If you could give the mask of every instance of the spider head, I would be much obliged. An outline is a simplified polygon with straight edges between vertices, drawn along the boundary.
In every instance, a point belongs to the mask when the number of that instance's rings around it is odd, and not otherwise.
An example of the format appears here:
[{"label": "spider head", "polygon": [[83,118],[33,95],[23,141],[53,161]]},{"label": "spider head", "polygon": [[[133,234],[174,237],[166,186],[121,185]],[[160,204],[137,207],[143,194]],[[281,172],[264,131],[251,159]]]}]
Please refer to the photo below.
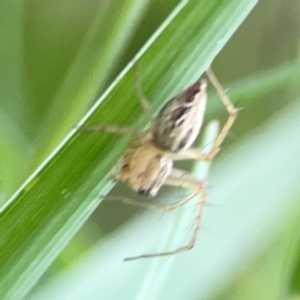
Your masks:
[{"label": "spider head", "polygon": [[[138,194],[142,196],[148,197],[152,197],[155,196],[156,192],[155,194],[153,194],[153,190],[151,189],[140,188],[138,191]],[[152,191],[152,195],[151,193]]]}]

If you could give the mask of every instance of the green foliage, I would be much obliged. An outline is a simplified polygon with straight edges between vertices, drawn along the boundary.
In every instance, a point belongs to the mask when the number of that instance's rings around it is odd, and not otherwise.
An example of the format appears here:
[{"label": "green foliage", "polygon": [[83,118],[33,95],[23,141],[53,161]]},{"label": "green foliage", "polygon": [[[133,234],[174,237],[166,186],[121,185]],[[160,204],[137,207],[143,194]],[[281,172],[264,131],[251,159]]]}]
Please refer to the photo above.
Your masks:
[{"label": "green foliage", "polygon": [[[80,124],[112,123],[122,125],[146,126],[146,120],[135,91],[133,64],[138,60],[144,91],[156,112],[170,98],[197,78],[214,59],[256,4],[256,0],[195,0],[175,2],[130,0],[121,1],[51,2],[31,0],[24,5],[20,1],[15,9],[8,3],[0,3],[1,22],[10,28],[10,32],[0,32],[0,36],[13,51],[2,49],[1,61],[6,62],[1,75],[0,138],[1,147],[0,184],[3,205],[0,218],[0,299],[23,299],[98,206],[97,213],[71,242],[34,291],[27,298],[32,299],[100,299],[155,299],[265,299],[286,298],[299,293],[299,190],[300,168],[297,156],[300,150],[298,88],[300,64],[296,59],[298,41],[292,25],[287,26],[291,38],[284,43],[277,26],[270,27],[275,15],[288,15],[292,21],[300,16],[281,0],[260,3],[216,61],[214,69],[221,81],[233,81],[228,92],[234,102],[243,108],[233,129],[236,139],[233,143],[229,137],[209,176],[209,202],[218,203],[220,207],[206,207],[197,245],[192,251],[171,258],[122,263],[124,257],[184,244],[191,234],[186,229],[193,219],[193,204],[163,217],[157,212],[146,212],[134,220],[128,209],[117,203],[112,204],[102,203],[99,194],[104,195],[111,189],[108,173],[113,163],[121,157],[129,137],[100,133],[89,134],[69,129],[80,120]],[[217,97],[211,96],[206,121],[217,115],[221,122],[226,119],[225,111]],[[181,192],[170,190],[161,194],[161,202],[177,200]],[[8,202],[7,197],[35,167],[39,166]],[[122,220],[129,220],[127,225],[115,230]],[[75,258],[84,252],[85,256],[78,264]],[[204,178],[203,170],[195,170],[199,177]],[[118,186],[114,193],[124,193]],[[101,96],[91,108],[97,94]],[[132,55],[139,49],[138,53],[132,61]],[[90,106],[89,112],[81,118]],[[246,79],[238,80],[246,74]],[[267,50],[275,48],[274,53]]]}]

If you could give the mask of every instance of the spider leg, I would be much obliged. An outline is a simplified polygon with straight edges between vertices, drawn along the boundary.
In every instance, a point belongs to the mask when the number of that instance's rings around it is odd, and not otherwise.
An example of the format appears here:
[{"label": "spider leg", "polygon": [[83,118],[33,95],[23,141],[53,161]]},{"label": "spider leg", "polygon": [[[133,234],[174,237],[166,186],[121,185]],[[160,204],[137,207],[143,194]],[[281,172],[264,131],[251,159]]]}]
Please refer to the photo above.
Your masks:
[{"label": "spider leg", "polygon": [[233,103],[230,100],[224,89],[219,81],[210,67],[206,70],[206,73],[210,81],[216,90],[218,94],[220,99],[226,108],[228,113],[228,118],[226,122],[221,131],[216,139],[210,152],[209,153],[204,155],[205,156],[205,160],[211,160],[218,153],[223,142],[227,136],[236,119],[238,113],[238,109],[234,107]]},{"label": "spider leg", "polygon": [[100,125],[88,126],[89,127],[81,126],[76,126],[74,127],[80,130],[92,132],[106,132],[118,134],[129,135],[139,136],[138,137],[145,135],[143,131],[133,127],[122,127],[114,125],[104,124],[98,124]]},{"label": "spider leg", "polygon": [[153,127],[154,121],[154,114],[151,108],[150,104],[143,91],[140,73],[137,64],[134,66],[135,72],[135,81],[136,91],[142,107],[144,110],[148,118],[151,123],[151,128]]},{"label": "spider leg", "polygon": [[172,255],[186,251],[187,251],[193,248],[195,244],[200,225],[203,208],[205,204],[206,198],[206,184],[192,175],[184,171],[177,169],[173,169],[171,174],[166,180],[165,184],[195,190],[191,194],[180,201],[172,205],[166,206],[167,210],[171,210],[170,208],[174,209],[186,203],[195,197],[199,195],[196,212],[196,217],[193,224],[193,230],[191,238],[187,245],[170,251],[158,253],[146,254],[125,258],[124,261],[128,261],[145,258],[150,258],[166,256]]},{"label": "spider leg", "polygon": [[[153,204],[146,202],[142,202],[135,200],[122,196],[109,196],[105,197],[106,200],[113,201],[119,201],[125,204],[129,205],[133,205],[141,208],[154,210],[167,211],[171,211],[183,205],[188,202],[200,193],[198,191],[194,191],[179,201],[172,204],[167,205],[163,205]],[[200,181],[191,174],[185,171],[178,169],[174,168],[169,176],[164,183],[164,185],[176,186],[187,189],[195,189],[194,186],[200,187],[201,188],[207,184],[203,181]],[[115,172],[113,167],[111,174],[114,181],[119,181],[118,173]]]},{"label": "spider leg", "polygon": [[[141,138],[144,136],[145,132],[136,128],[132,127],[122,127],[114,125],[108,124],[98,124],[100,125],[88,126],[89,127],[81,126],[73,126],[79,130],[82,130],[92,132],[106,132],[125,135],[132,135]],[[135,70],[135,79],[136,91],[142,107],[146,113],[151,123],[151,129],[153,125],[154,115],[151,109],[149,102],[145,96],[143,90],[140,77],[140,74],[137,66],[136,65],[134,66]]]},{"label": "spider leg", "polygon": [[131,199],[123,196],[109,196],[105,197],[106,200],[113,201],[119,201],[123,203],[123,204],[136,206],[141,208],[154,210],[158,210],[168,212],[166,211],[171,211],[183,205],[188,202],[198,194],[194,192],[190,194],[181,200],[172,204],[168,205],[163,205],[153,204],[146,202],[139,202],[141,201]]}]

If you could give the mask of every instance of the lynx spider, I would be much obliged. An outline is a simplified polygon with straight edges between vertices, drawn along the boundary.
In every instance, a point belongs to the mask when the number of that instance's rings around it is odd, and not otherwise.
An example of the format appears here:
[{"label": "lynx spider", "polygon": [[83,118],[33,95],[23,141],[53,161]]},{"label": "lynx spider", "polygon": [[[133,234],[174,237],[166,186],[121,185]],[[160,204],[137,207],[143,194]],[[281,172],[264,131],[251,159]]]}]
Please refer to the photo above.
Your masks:
[{"label": "lynx spider", "polygon": [[138,71],[136,71],[136,88],[141,104],[151,123],[150,129],[144,131],[131,127],[120,127],[113,125],[99,125],[83,128],[89,131],[103,131],[118,134],[131,135],[135,137],[130,143],[122,159],[120,171],[116,172],[116,167],[112,169],[112,178],[116,181],[122,181],[140,194],[152,197],[156,195],[162,185],[174,186],[192,190],[190,194],[178,202],[164,206],[141,202],[123,197],[108,197],[112,200],[117,200],[124,203],[150,209],[156,209],[164,211],[171,211],[183,205],[198,195],[199,197],[193,228],[192,236],[188,244],[172,251],[150,254],[145,254],[123,259],[126,261],[138,259],[172,255],[192,249],[195,244],[200,224],[203,209],[206,199],[206,183],[198,179],[193,175],[185,171],[173,167],[173,161],[182,160],[198,160],[211,161],[219,151],[221,146],[236,118],[238,111],[231,102],[212,70],[208,68],[206,72],[207,77],[215,88],[228,113],[228,119],[214,142],[210,152],[205,154],[199,149],[190,147],[200,132],[207,102],[206,81],[200,79],[181,93],[170,100],[165,104],[156,117],[154,117],[148,101],[144,95]]}]

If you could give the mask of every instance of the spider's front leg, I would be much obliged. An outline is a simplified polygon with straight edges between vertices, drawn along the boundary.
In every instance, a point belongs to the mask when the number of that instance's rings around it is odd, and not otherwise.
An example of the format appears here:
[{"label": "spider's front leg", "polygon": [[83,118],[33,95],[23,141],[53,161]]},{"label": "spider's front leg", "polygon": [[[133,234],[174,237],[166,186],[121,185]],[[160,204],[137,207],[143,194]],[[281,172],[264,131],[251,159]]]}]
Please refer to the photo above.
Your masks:
[{"label": "spider's front leg", "polygon": [[[164,205],[152,204],[147,202],[143,202],[136,200],[131,199],[123,196],[107,196],[106,199],[112,201],[119,201],[125,204],[130,205],[136,206],[141,208],[154,210],[158,210],[168,212],[166,211],[171,211],[183,205],[188,202],[192,199],[199,194],[199,190],[205,187],[206,183],[203,181],[201,181],[189,173],[185,171],[177,169],[173,169],[169,176],[163,184],[166,185],[180,187],[182,188],[196,190],[191,193],[181,200],[174,203],[168,205]],[[114,170],[113,167],[111,174],[112,179],[116,181],[120,181],[121,179],[120,174]]]},{"label": "spider's front leg", "polygon": [[121,127],[116,125],[104,124],[97,124],[99,125],[87,126],[88,127],[82,126],[75,126],[76,129],[84,131],[93,132],[106,132],[110,133],[126,135],[130,135],[138,137],[142,137],[145,133],[145,132],[137,128],[131,127]]},{"label": "spider's front leg", "polygon": [[[143,140],[143,137],[149,132],[146,132],[134,127],[123,127],[115,125],[109,124],[98,124],[91,126],[84,127],[86,126],[74,126],[74,128],[85,131],[94,132],[107,132],[116,134],[129,135],[134,136],[138,138]],[[148,118],[151,124],[151,128],[153,127],[153,123],[154,117],[150,104],[143,91],[142,85],[140,77],[140,73],[136,65],[135,67],[135,82],[136,90],[140,103]]]},{"label": "spider's front leg", "polygon": [[164,184],[193,190],[193,192],[186,197],[180,201],[170,205],[164,206],[164,210],[169,211],[179,207],[190,201],[192,199],[197,196],[199,197],[198,200],[196,212],[196,216],[193,225],[193,230],[191,238],[188,244],[184,246],[171,251],[163,252],[159,253],[145,254],[137,256],[125,258],[124,261],[128,261],[133,260],[144,258],[149,258],[165,256],[173,255],[182,252],[187,251],[193,248],[195,244],[200,225],[203,208],[205,204],[206,200],[206,183],[198,179],[191,174],[185,171],[177,169],[173,169],[171,173],[167,178]]}]

